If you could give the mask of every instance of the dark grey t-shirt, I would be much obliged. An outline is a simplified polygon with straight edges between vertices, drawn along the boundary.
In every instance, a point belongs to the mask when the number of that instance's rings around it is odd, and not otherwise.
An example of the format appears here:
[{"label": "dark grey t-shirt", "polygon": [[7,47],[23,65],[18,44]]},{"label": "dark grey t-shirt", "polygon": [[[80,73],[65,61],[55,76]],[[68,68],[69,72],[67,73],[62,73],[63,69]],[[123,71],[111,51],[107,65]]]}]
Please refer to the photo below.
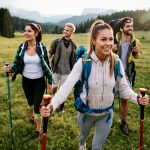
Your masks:
[{"label": "dark grey t-shirt", "polygon": [[61,48],[62,46],[61,50],[62,49],[60,57],[58,64],[58,70],[56,70],[56,73],[63,75],[68,75],[71,71],[69,61],[71,53],[72,48],[72,44],[70,43],[68,47],[66,48],[63,41],[61,43]]}]

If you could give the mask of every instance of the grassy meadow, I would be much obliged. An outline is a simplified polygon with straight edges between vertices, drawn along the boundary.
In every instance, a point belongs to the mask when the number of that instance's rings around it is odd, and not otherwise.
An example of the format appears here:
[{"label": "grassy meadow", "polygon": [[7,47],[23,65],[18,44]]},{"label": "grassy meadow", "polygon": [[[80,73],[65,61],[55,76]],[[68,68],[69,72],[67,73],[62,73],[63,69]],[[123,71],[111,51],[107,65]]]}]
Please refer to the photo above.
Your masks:
[{"label": "grassy meadow", "polygon": [[[0,37],[0,150],[8,150],[12,149],[17,150],[36,150],[41,149],[40,141],[35,142],[32,138],[34,134],[34,126],[29,123],[28,113],[27,106],[27,102],[22,89],[21,84],[21,77],[19,74],[15,82],[10,82],[11,94],[11,100],[13,123],[13,129],[14,143],[13,148],[11,142],[11,134],[9,126],[9,116],[7,95],[6,76],[2,69],[6,62],[12,64],[14,59],[17,48],[24,39],[22,33],[16,33],[16,37],[11,39]],[[56,111],[49,119],[47,138],[47,150],[78,150],[78,129],[76,119],[77,113],[74,107],[74,103],[73,94],[70,94],[66,103],[65,112],[62,114]],[[119,109],[118,100],[115,101],[114,118],[114,126],[111,131],[107,140],[103,146],[103,150],[138,150],[140,137],[139,132],[140,127],[139,123],[140,119],[140,115],[139,106],[133,104],[129,102],[128,122],[130,130],[130,135],[128,136],[122,134],[119,129],[120,115]],[[142,46],[143,50],[143,54],[140,59],[136,60],[137,73],[134,91],[138,92],[139,87],[144,87],[149,90],[147,93],[150,97],[150,31],[139,31],[135,32],[136,36],[140,39]],[[144,150],[150,150],[150,105],[145,107],[144,142]],[[83,45],[88,46],[88,34],[76,34],[72,36],[78,46]],[[53,35],[43,34],[43,41],[47,46],[48,50],[52,40],[56,38],[61,37],[61,35]],[[90,150],[91,146],[93,133],[93,128],[88,139],[87,144],[88,150]]]}]

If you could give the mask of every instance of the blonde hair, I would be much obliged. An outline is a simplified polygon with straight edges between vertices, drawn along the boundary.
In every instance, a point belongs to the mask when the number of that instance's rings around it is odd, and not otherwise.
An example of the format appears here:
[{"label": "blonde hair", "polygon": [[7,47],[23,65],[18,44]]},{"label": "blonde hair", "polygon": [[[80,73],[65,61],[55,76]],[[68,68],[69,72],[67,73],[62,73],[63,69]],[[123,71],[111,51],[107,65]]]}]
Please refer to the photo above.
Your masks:
[{"label": "blonde hair", "polygon": [[73,34],[75,32],[76,28],[74,24],[70,23],[66,23],[65,26],[72,28]]},{"label": "blonde hair", "polygon": [[[94,49],[95,51],[95,47],[93,43],[93,39],[96,39],[99,33],[99,31],[106,29],[109,29],[113,31],[111,27],[109,26],[111,25],[109,25],[102,20],[98,19],[100,20],[97,20],[94,22],[93,23],[91,26],[90,31],[90,44],[88,57],[92,52]],[[112,51],[111,50],[110,57],[110,74],[111,78],[114,72],[115,58],[116,58]]]}]

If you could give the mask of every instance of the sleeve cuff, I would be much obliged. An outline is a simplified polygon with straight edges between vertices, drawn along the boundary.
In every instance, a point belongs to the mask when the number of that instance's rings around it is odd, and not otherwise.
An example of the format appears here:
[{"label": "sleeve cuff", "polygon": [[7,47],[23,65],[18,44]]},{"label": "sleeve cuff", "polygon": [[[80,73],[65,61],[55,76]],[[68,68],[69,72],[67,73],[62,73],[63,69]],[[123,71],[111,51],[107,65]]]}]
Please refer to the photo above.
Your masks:
[{"label": "sleeve cuff", "polygon": [[130,99],[132,99],[130,101],[136,104],[138,104],[138,94],[136,93],[133,95],[132,95]]},{"label": "sleeve cuff", "polygon": [[60,104],[56,102],[58,101],[51,101],[51,103],[49,104],[53,105],[53,112],[56,110],[59,105]]}]

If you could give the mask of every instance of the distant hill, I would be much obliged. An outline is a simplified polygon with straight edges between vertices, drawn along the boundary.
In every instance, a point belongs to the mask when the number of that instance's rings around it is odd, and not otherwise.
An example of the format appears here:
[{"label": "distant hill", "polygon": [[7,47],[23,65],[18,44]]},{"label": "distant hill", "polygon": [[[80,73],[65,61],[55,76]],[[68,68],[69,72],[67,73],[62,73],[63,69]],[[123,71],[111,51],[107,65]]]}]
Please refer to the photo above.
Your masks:
[{"label": "distant hill", "polygon": [[43,23],[49,22],[54,23],[56,23],[67,18],[71,17],[73,15],[68,14],[58,15],[53,15],[45,16],[41,14],[37,11],[29,11],[22,9],[15,8],[11,6],[7,6],[8,10],[9,9],[11,16],[19,17],[20,18],[32,20]]},{"label": "distant hill", "polygon": [[65,26],[63,25],[67,22],[71,22],[75,24],[76,25],[82,22],[84,22],[91,18],[95,19],[98,15],[103,15],[110,14],[116,11],[111,9],[110,10],[97,8],[89,8],[83,9],[83,10],[82,14],[78,16],[74,16],[70,14],[57,15],[53,15],[45,16],[41,14],[37,11],[29,11],[22,9],[15,8],[11,6],[5,6],[9,9],[11,16],[13,16],[18,17],[23,19],[34,20],[36,22],[38,22],[43,23],[47,25],[51,24],[55,24],[59,26]]},{"label": "distant hill", "polygon": [[[84,33],[88,31],[91,24],[93,23],[94,19],[101,19],[107,22],[113,19],[121,18],[127,16],[127,15],[133,18],[136,25],[134,28],[136,30],[146,30],[144,31],[150,30],[150,18],[149,13],[150,15],[150,8],[149,10],[145,10],[127,11],[122,11],[109,14],[107,12],[102,14],[87,14],[85,13],[89,13],[89,11],[83,11],[86,15],[74,16],[69,18],[62,21],[57,24],[55,22],[55,24],[48,21],[49,22],[42,23],[37,21],[26,19],[21,18],[17,17],[12,17],[14,28],[15,31],[19,31],[20,32],[24,31],[24,28],[26,24],[30,22],[34,22],[39,23],[42,27],[43,34],[44,33],[53,33],[58,34],[62,33],[63,27],[66,22],[71,22],[75,24],[76,26],[76,33]],[[109,13],[109,10],[108,11]]]},{"label": "distant hill", "polygon": [[32,22],[40,24],[42,28],[42,32],[45,33],[50,33],[55,32],[56,25],[51,23],[44,23],[46,24],[42,23],[36,22],[32,20],[19,18],[20,17],[12,17],[12,19],[15,31],[19,31],[20,32],[24,31],[24,27],[27,26],[25,25]]},{"label": "distant hill", "polygon": [[57,23],[57,25],[62,26],[66,25],[65,24],[65,23],[70,22],[76,25],[82,22],[84,22],[88,20],[89,19],[93,18],[93,19],[97,18],[98,14],[85,14],[87,15],[74,16],[64,20]]},{"label": "distant hill", "polygon": [[75,24],[76,25],[82,23],[80,22],[84,22],[88,20],[89,19],[93,19],[97,18],[98,15],[104,15],[108,14],[109,15],[115,12],[116,12],[116,10],[110,9],[108,11],[108,9],[92,8],[85,8],[84,10],[83,8],[82,14],[78,16],[73,16],[64,20],[61,21],[57,23],[57,25],[62,26],[64,26],[66,22],[71,22]]}]

